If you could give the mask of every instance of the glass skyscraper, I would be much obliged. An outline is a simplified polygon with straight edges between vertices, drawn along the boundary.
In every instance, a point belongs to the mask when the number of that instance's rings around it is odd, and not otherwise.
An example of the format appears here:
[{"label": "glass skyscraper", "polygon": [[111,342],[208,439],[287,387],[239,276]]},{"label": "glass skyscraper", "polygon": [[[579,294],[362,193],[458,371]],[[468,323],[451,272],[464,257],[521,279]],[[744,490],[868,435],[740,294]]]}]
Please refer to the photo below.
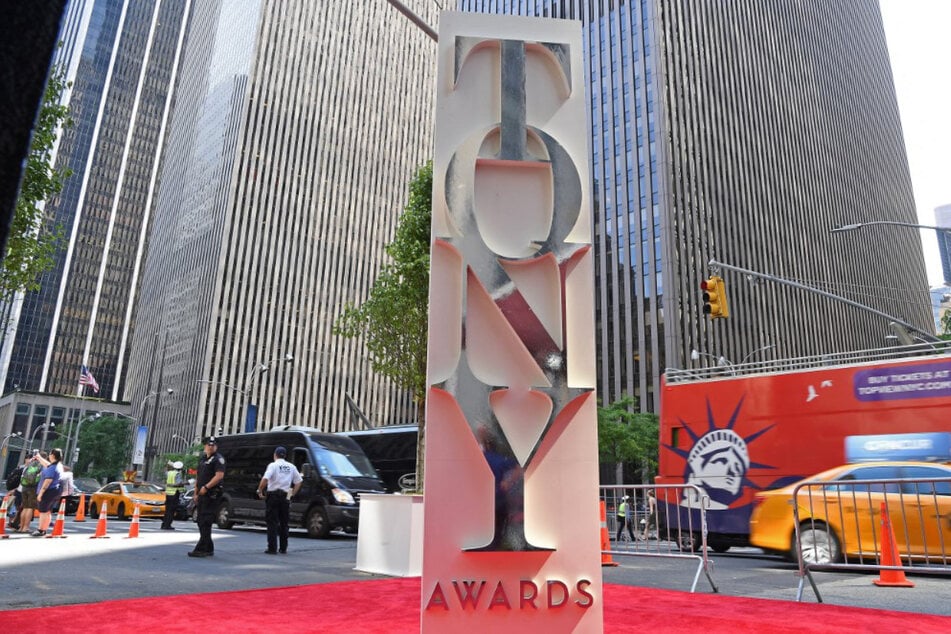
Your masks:
[{"label": "glass skyscraper", "polygon": [[[668,368],[701,367],[723,358],[725,364],[886,347],[887,320],[801,288],[805,286],[838,295],[932,331],[924,259],[917,233],[872,229],[859,234],[832,234],[829,229],[842,224],[875,220],[916,221],[914,202],[881,17],[876,0],[680,0],[458,0],[457,9],[581,20],[584,29],[589,91],[594,204],[599,392],[605,403],[633,394],[644,411],[658,411],[661,374]],[[713,321],[703,315],[700,282],[716,271],[710,260],[800,284],[796,288],[723,269],[731,317]]]},{"label": "glass skyscraper", "polygon": [[42,277],[40,290],[19,296],[4,307],[5,327],[0,358],[0,379],[6,392],[15,389],[62,394],[78,394],[80,367],[86,363],[100,383],[100,397],[119,401],[123,391],[123,364],[128,354],[133,311],[138,289],[136,273],[143,260],[160,147],[176,55],[183,33],[186,1],[71,0],[68,4],[59,38],[62,44],[54,63],[72,85],[63,96],[74,124],[63,131],[55,153],[55,166],[72,171],[61,193],[47,205],[48,222],[43,231],[61,230],[64,238],[53,268]]},{"label": "glass skyscraper", "polygon": [[[331,326],[346,304],[364,300],[384,260],[384,246],[392,237],[416,169],[431,158],[432,90],[435,47],[418,29],[385,2],[224,0],[193,3],[165,153],[129,368],[129,398],[144,422],[156,431],[149,440],[150,452],[178,451],[200,434],[265,429],[284,424],[315,426],[331,432],[350,428],[348,397],[376,424],[412,421],[413,407],[407,394],[372,372],[362,342],[334,336]],[[408,4],[427,21],[435,22],[435,4],[422,0]]]}]

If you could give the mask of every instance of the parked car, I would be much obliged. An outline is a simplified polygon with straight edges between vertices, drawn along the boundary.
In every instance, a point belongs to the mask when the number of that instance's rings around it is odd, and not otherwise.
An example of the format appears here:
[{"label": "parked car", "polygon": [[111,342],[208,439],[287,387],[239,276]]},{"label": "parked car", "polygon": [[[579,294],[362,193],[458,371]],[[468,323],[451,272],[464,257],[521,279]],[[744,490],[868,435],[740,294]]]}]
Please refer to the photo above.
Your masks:
[{"label": "parked car", "polygon": [[[801,488],[795,502],[793,492],[798,483],[783,488],[756,494],[750,525],[750,543],[767,551],[784,554],[797,560],[794,504],[798,502],[802,559],[810,563],[832,563],[847,557],[877,557],[882,542],[881,505],[885,503],[900,555],[917,557],[938,556],[951,550],[951,479],[951,467],[933,463],[903,462],[875,462],[845,465],[828,470],[806,479],[829,483]],[[897,482],[851,484],[855,480],[893,480]],[[900,482],[901,479],[928,479],[936,482]]]},{"label": "parked car", "polygon": [[96,479],[87,477],[73,479],[73,494],[66,498],[66,513],[69,515],[75,514],[78,508],[81,493],[86,495],[85,509],[88,514],[92,494],[101,489],[101,484]]},{"label": "parked car", "polygon": [[127,519],[133,514],[135,505],[138,504],[140,509],[140,517],[162,517],[164,513],[164,504],[165,496],[163,488],[151,483],[143,482],[120,482],[116,481],[106,485],[92,495],[89,512],[91,517],[98,517],[100,509],[105,506],[107,515],[115,515],[121,520]]},{"label": "parked car", "polygon": [[197,521],[197,515],[195,509],[189,509],[194,493],[194,487],[189,487],[179,496],[179,503],[175,513],[174,518],[178,520],[188,520]]}]

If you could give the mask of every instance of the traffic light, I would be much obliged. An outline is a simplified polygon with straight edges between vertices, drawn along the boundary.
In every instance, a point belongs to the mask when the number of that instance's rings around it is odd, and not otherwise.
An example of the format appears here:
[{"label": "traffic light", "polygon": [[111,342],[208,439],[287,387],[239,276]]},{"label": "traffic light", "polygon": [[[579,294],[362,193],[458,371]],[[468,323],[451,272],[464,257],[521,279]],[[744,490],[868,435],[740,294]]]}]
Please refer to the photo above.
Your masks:
[{"label": "traffic light", "polygon": [[701,288],[703,291],[703,312],[708,315],[712,319],[729,317],[729,313],[727,305],[724,280],[720,277],[715,275],[701,282]]}]

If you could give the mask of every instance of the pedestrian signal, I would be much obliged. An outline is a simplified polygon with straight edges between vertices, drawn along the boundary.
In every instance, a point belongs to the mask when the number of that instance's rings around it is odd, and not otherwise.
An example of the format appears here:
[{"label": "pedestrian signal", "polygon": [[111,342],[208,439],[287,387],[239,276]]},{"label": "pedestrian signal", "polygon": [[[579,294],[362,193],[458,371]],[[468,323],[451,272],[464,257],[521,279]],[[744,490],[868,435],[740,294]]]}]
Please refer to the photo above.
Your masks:
[{"label": "pedestrian signal", "polygon": [[703,312],[712,319],[729,317],[729,313],[726,300],[725,285],[724,280],[718,276],[713,276],[701,282],[701,289],[703,292]]}]

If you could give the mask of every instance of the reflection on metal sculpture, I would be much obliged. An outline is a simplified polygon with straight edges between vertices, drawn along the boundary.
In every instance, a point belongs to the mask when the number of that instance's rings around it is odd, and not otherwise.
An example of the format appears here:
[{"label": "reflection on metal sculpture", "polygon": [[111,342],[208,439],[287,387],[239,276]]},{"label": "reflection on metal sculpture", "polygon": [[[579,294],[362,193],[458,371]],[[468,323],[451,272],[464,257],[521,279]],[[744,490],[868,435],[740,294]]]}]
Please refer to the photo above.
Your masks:
[{"label": "reflection on metal sculpture", "polygon": [[[457,79],[470,52],[484,46],[499,46],[501,62],[501,121],[472,135],[460,145],[450,161],[445,177],[446,204],[451,222],[450,236],[440,241],[461,253],[465,268],[462,282],[464,346],[453,373],[435,386],[450,393],[458,403],[493,475],[495,487],[495,532],[489,544],[470,550],[493,551],[552,550],[530,544],[525,534],[524,475],[556,418],[572,413],[593,392],[590,387],[569,386],[567,336],[565,321],[565,277],[572,266],[589,250],[591,245],[565,242],[579,218],[582,201],[580,175],[570,155],[559,142],[540,128],[526,124],[525,51],[542,54],[557,70],[558,75],[570,87],[570,67],[567,46],[507,40],[484,40],[460,37],[456,39],[455,75]],[[497,376],[472,347],[472,307],[481,312],[500,312],[504,324],[517,338],[537,368],[517,378],[507,376],[507,385],[496,384]],[[531,219],[493,219],[492,196],[483,208],[480,188],[491,190],[491,178],[501,173],[527,179],[541,195],[532,198],[532,208],[517,210]],[[543,416],[538,434],[528,449],[513,446],[511,432],[498,414],[507,399],[531,402],[525,410]],[[532,270],[536,276],[555,281],[548,294],[555,316],[537,312],[519,285],[515,270]],[[492,307],[478,301],[489,297]]]}]

